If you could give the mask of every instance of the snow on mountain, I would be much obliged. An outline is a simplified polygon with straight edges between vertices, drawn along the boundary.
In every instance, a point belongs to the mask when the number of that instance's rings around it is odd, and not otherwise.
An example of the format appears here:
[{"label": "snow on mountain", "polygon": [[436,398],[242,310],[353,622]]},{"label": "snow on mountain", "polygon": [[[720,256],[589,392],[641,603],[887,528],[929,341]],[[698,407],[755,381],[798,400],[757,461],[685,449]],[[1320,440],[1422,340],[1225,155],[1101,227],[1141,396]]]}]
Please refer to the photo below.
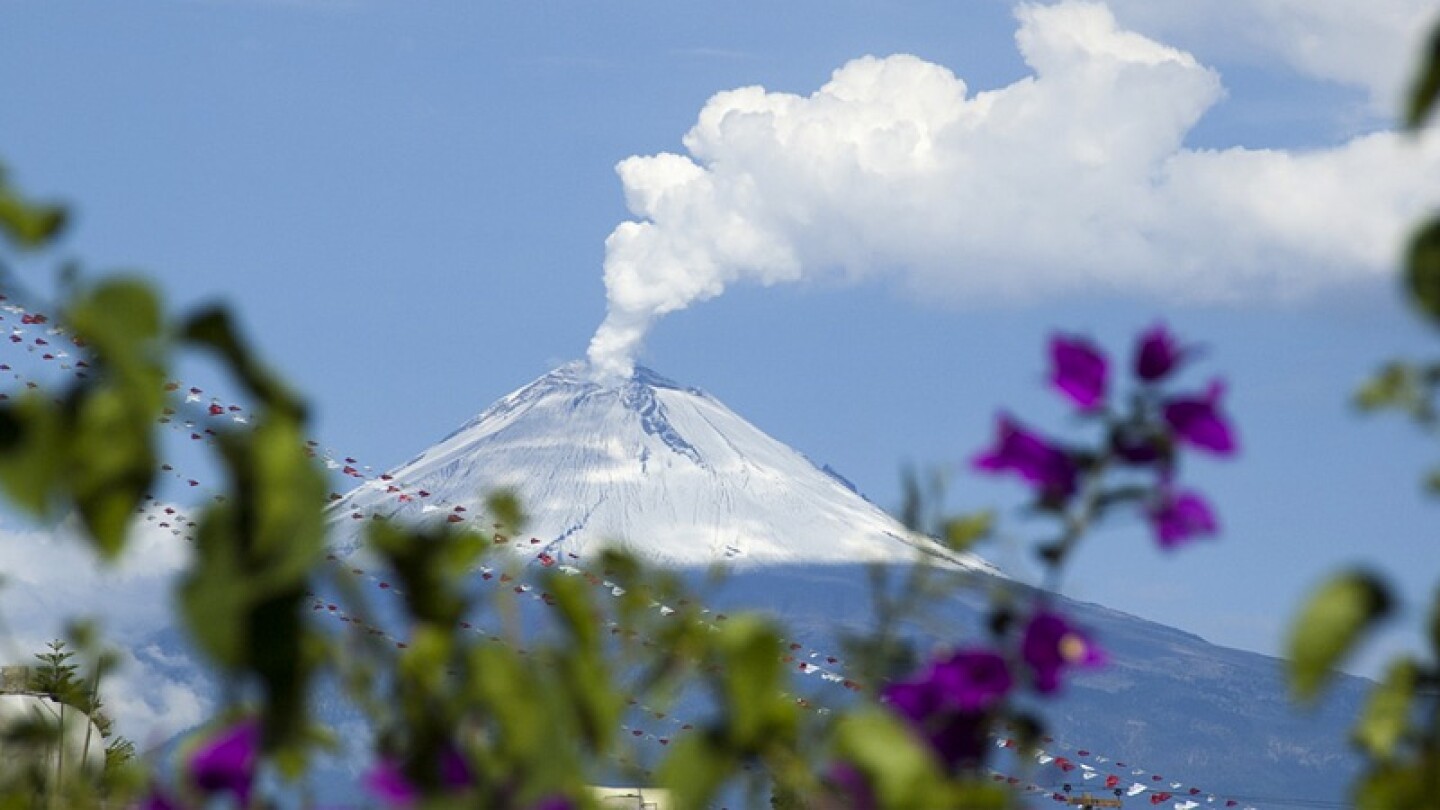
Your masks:
[{"label": "snow on mountain", "polygon": [[[980,636],[994,568],[974,556],[956,554],[913,534],[855,492],[843,478],[761,432],[708,395],[641,368],[624,381],[598,381],[579,363],[561,367],[508,396],[383,479],[365,483],[333,505],[332,544],[340,554],[357,550],[366,518],[372,515],[442,521],[461,506],[467,516],[481,510],[486,494],[502,487],[514,490],[531,519],[516,549],[531,560],[544,551],[558,560],[587,557],[612,541],[651,562],[697,575],[714,562],[730,563],[731,574],[706,597],[711,608],[764,611],[781,619],[791,636],[819,649],[839,650],[846,633],[866,633],[873,621],[866,562],[889,562],[895,572],[916,559],[939,561],[945,569],[983,574],[948,599],[929,605],[932,620],[904,630],[921,649],[951,646]],[[1235,806],[1265,808],[1294,800],[1338,802],[1358,763],[1346,744],[1347,729],[1363,700],[1365,682],[1341,675],[1321,708],[1300,712],[1287,699],[1282,663],[1273,658],[1211,645],[1198,637],[1097,606],[1048,595],[1050,602],[1093,632],[1111,657],[1106,669],[1076,675],[1060,698],[1040,707],[1056,740],[1069,740],[1074,750],[1106,751],[1114,764],[1075,775],[1041,767],[1030,776],[1053,789],[1110,771],[1153,792],[1170,784],[1203,785],[1205,804],[1224,807],[1226,794],[1245,798]],[[825,690],[809,669],[797,673],[797,690]],[[1158,793],[1148,792],[1125,802],[1149,807]],[[850,699],[832,689],[815,693],[821,701]],[[1142,762],[1163,777],[1117,764]],[[1017,595],[1031,592],[1010,580]]]},{"label": "snow on mountain", "polygon": [[[515,492],[530,518],[524,534],[540,542],[520,545],[526,552],[585,558],[612,542],[655,564],[691,566],[723,561],[735,566],[787,563],[911,562],[920,557],[972,570],[999,573],[978,557],[953,553],[933,541],[909,533],[900,523],[859,495],[848,481],[768,436],[701,390],[683,387],[642,367],[626,380],[600,382],[579,362],[564,365],[508,396],[420,455],[389,473],[394,483],[378,480],[363,485],[332,507],[338,517],[354,513],[405,517],[444,516],[457,505],[478,510],[488,493],[505,488]],[[388,488],[397,484],[430,495],[401,502]],[[340,550],[352,550],[359,541],[353,530],[336,542]]]}]

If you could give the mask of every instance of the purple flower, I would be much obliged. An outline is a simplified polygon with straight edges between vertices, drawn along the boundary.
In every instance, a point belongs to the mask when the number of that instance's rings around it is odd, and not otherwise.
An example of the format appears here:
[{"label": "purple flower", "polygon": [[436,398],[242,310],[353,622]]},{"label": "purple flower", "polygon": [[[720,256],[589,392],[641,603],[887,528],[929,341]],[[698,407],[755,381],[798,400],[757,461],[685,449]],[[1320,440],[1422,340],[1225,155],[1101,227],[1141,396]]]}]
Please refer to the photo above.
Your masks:
[{"label": "purple flower", "polygon": [[132,806],[132,810],[181,810],[182,806],[157,787],[153,787],[148,795],[138,804]]},{"label": "purple flower", "polygon": [[895,683],[885,689],[883,698],[920,733],[947,766],[979,762],[985,747],[985,714],[1008,693],[1012,685],[1012,679],[1004,658],[990,650],[959,650],[947,659],[934,661],[919,678]]},{"label": "purple flower", "polygon": [[1091,343],[1080,338],[1053,336],[1050,343],[1052,366],[1051,381],[1054,386],[1077,404],[1080,408],[1088,410],[1102,405],[1106,394],[1107,360]]},{"label": "purple flower", "polygon": [[441,784],[447,788],[454,789],[464,789],[472,786],[474,782],[469,766],[461,752],[451,744],[442,751],[440,759],[440,774]]},{"label": "purple flower", "polygon": [[996,444],[992,449],[976,457],[972,463],[978,469],[993,472],[1015,472],[1023,479],[1037,485],[1045,498],[1063,500],[1074,494],[1077,487],[1078,468],[1067,452],[1035,434],[1029,432],[1007,415],[1001,414],[998,419]]},{"label": "purple flower", "polygon": [[1060,687],[1060,674],[1063,669],[1070,666],[1096,667],[1104,663],[1105,657],[1102,651],[1060,614],[1041,609],[1034,614],[1024,632],[1021,653],[1023,659],[1033,672],[1035,689],[1042,694],[1055,693]]},{"label": "purple flower", "polygon": [[397,761],[388,758],[379,760],[366,774],[363,780],[366,791],[390,808],[407,808],[413,806],[418,800],[420,796],[418,789],[406,777]]},{"label": "purple flower", "polygon": [[1171,549],[1204,535],[1214,535],[1218,530],[1218,523],[1209,504],[1196,493],[1188,491],[1176,493],[1163,487],[1157,500],[1146,513],[1162,548]]},{"label": "purple flower", "polygon": [[1183,349],[1162,323],[1156,325],[1140,335],[1135,357],[1135,372],[1140,379],[1146,382],[1154,382],[1163,378],[1179,366],[1189,352]]},{"label": "purple flower", "polygon": [[[394,759],[381,758],[369,771],[363,780],[369,793],[390,807],[405,808],[413,806],[420,798],[421,792],[407,777],[400,762]],[[448,746],[440,753],[439,766],[440,785],[451,790],[459,790],[472,786],[474,781],[468,765],[462,753],[453,746]]]},{"label": "purple flower", "polygon": [[253,719],[246,719],[220,733],[195,752],[190,761],[189,770],[197,786],[207,793],[226,792],[233,794],[241,806],[247,805],[256,770],[260,737],[260,725]]},{"label": "purple flower", "polygon": [[830,784],[842,807],[848,810],[877,810],[878,804],[873,788],[868,777],[851,763],[844,761],[838,761],[829,767],[824,779]]},{"label": "purple flower", "polygon": [[1222,381],[1214,380],[1204,396],[1177,397],[1166,402],[1163,409],[1163,416],[1179,440],[1217,455],[1226,456],[1231,455],[1237,450],[1237,441],[1231,428],[1218,407],[1219,400],[1225,391]]},{"label": "purple flower", "polygon": [[531,810],[574,810],[576,806],[569,798],[561,795],[556,795],[544,798],[531,807]]},{"label": "purple flower", "polygon": [[947,659],[936,661],[931,667],[929,678],[940,692],[946,704],[964,711],[983,711],[999,701],[1011,688],[1012,680],[1004,658],[994,652],[983,650],[960,650]]}]

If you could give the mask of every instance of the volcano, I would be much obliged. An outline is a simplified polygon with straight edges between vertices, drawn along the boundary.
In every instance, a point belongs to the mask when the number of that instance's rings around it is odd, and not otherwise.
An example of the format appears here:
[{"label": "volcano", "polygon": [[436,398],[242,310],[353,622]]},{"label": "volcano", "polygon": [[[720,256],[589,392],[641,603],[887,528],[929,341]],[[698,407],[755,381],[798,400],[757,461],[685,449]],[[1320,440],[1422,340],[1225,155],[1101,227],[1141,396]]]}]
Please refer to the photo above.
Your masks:
[{"label": "volcano", "polygon": [[[514,491],[529,517],[522,536],[509,546],[532,564],[537,557],[582,566],[608,544],[621,547],[653,565],[697,573],[720,563],[730,574],[705,597],[712,608],[757,610],[775,616],[806,648],[840,650],[844,636],[870,629],[875,563],[900,571],[920,561],[969,583],[932,611],[927,625],[909,630],[917,649],[953,646],[981,637],[989,589],[999,586],[1033,594],[976,555],[956,553],[905,528],[858,493],[844,478],[767,435],[709,395],[642,368],[626,379],[597,379],[583,363],[560,367],[507,396],[413,459],[358,487],[332,505],[332,547],[343,556],[359,549],[364,518],[468,522],[494,490]],[[1049,789],[1094,789],[1115,781],[1127,806],[1256,807],[1339,801],[1358,764],[1345,739],[1366,690],[1363,680],[1339,675],[1322,707],[1302,713],[1287,698],[1281,660],[1213,645],[1196,636],[1096,605],[1047,594],[1043,598],[1092,632],[1111,659],[1103,670],[1076,674],[1061,697],[1039,706],[1061,755],[1031,763],[1029,778]],[[801,662],[796,679],[820,671]]]},{"label": "volcano", "polygon": [[[424,452],[389,473],[389,478],[362,485],[332,507],[336,515],[356,513],[415,518],[480,507],[487,493],[506,489],[517,495],[529,518],[524,533],[540,542],[523,547],[559,558],[589,558],[606,545],[621,547],[648,562],[664,566],[700,566],[719,562],[735,567],[797,563],[911,562],[921,559],[950,567],[998,575],[997,570],[975,555],[954,553],[929,538],[914,534],[860,495],[849,481],[767,435],[699,389],[684,387],[643,367],[625,380],[599,381],[578,361],[555,370],[504,398]],[[392,480],[428,497],[401,501],[391,492]],[[351,550],[357,540],[352,536],[341,548]]]}]

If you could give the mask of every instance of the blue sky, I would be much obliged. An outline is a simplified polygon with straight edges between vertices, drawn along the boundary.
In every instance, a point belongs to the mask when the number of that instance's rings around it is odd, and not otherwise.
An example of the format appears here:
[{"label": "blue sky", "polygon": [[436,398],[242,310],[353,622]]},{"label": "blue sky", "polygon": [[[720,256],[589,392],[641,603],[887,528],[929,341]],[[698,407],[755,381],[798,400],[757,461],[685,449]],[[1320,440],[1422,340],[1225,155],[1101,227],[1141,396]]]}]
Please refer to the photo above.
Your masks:
[{"label": "blue sky", "polygon": [[[1202,12],[1179,0],[1032,7],[1030,63],[1016,46],[1023,24],[1012,2],[576,3],[385,3],[368,0],[173,0],[136,5],[0,0],[0,152],[21,187],[73,201],[79,217],[61,252],[95,271],[137,269],[158,280],[178,308],[220,298],[238,308],[250,337],[312,397],[322,440],[378,467],[399,464],[496,399],[585,349],[606,314],[606,239],[621,221],[638,219],[615,168],[625,158],[668,152],[683,156],[717,183],[759,178],[762,204],[737,216],[795,262],[752,273],[741,255],[727,291],[656,321],[637,353],[641,363],[713,394],[767,432],[849,476],[878,504],[898,506],[902,465],[950,468],[955,509],[1015,504],[1016,487],[968,473],[963,462],[989,441],[998,408],[1055,431],[1074,426],[1044,383],[1044,342],[1055,329],[1087,334],[1127,359],[1132,335],[1159,318],[1207,350],[1186,379],[1195,386],[1222,374],[1244,451],[1236,462],[1196,462],[1185,475],[1214,500],[1226,531],[1218,540],[1164,555],[1134,526],[1097,533],[1070,577],[1067,592],[1248,649],[1275,653],[1282,625],[1304,592],[1336,565],[1365,560],[1389,574],[1414,601],[1434,592],[1436,509],[1417,484],[1436,447],[1397,419],[1359,419],[1346,404],[1354,385],[1384,358],[1433,354],[1436,336],[1406,313],[1394,289],[1394,235],[1438,197],[1436,149],[1386,140],[1424,2],[1217,2]],[[809,98],[853,59],[914,55],[915,62],[886,61],[904,97],[919,65],[948,70],[974,95],[1003,88],[1026,111],[1008,131],[973,107],[975,139],[939,156],[947,171],[912,181],[803,182],[831,140],[799,155],[760,141],[716,136],[708,162],[683,140],[714,94],[752,85]],[[1088,48],[1112,46],[1158,69],[1101,70]],[[671,231],[692,233],[717,219],[659,210]],[[1002,543],[989,556],[1023,573],[1024,550]],[[633,195],[670,187],[660,174],[627,182]],[[1021,541],[1036,529],[1009,511],[1006,533]],[[50,264],[28,263],[31,283],[51,289]],[[924,94],[914,97],[921,119],[940,108]],[[210,388],[206,370],[188,365],[187,376]]]}]

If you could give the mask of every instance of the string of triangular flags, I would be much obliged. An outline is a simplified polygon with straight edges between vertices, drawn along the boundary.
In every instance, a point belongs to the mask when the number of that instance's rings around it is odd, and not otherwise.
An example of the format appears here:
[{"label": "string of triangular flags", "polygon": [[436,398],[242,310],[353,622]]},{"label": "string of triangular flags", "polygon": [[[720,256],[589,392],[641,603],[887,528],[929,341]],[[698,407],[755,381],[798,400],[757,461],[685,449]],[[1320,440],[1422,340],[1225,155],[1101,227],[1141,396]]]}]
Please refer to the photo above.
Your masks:
[{"label": "string of triangular flags", "polygon": [[[479,528],[481,516],[468,514],[467,507],[435,497],[421,486],[397,480],[388,473],[376,474],[372,466],[364,463],[309,439],[305,451],[333,472],[361,482],[360,486],[369,488],[393,499],[396,505],[423,502],[422,513],[447,512],[446,521],[453,524],[466,524]],[[165,385],[165,390],[183,397],[184,405],[195,405],[199,413],[182,417],[175,407],[166,407],[158,421],[173,427],[193,441],[210,443],[219,434],[206,420],[248,424],[252,417],[245,409],[206,392],[201,388],[170,380]],[[862,685],[834,672],[840,658],[827,651],[811,648],[795,640],[786,640],[787,651],[783,660],[804,675],[815,675],[858,692]],[[593,585],[611,590],[616,597],[623,593],[620,586],[579,566],[580,557],[568,552],[564,561],[555,553],[542,550],[530,557],[526,564],[554,567],[569,575],[582,576]],[[20,316],[25,326],[51,323],[49,316],[30,312],[19,305],[0,297],[5,312]],[[88,364],[82,360],[62,367],[83,378]],[[382,519],[380,514],[355,511],[350,514],[351,520]],[[68,338],[64,330],[52,324],[46,331],[51,337]],[[12,335],[16,342],[23,342],[27,336],[23,326],[16,326]],[[656,602],[650,607],[666,615],[674,612],[674,607]],[[506,545],[512,539],[497,530],[494,534],[497,544]],[[180,482],[187,486],[196,488],[200,482],[188,477]],[[45,353],[42,359],[53,360],[69,354]],[[339,492],[331,492],[329,498],[333,504],[344,498]],[[495,571],[485,570],[481,574],[487,578],[495,575]],[[716,621],[726,620],[724,613],[715,613]],[[541,545],[541,540],[531,537],[530,545]],[[42,345],[50,345],[44,338],[37,338]],[[0,370],[11,371],[7,365]]]},{"label": "string of triangular flags", "polygon": [[[1056,766],[1063,774],[1078,770],[1083,783],[1103,779],[1095,783],[1132,797],[1148,792],[1151,804],[1160,805],[1174,798],[1176,810],[1192,810],[1203,803],[1228,808],[1241,807],[1240,803],[1176,781],[1166,782],[1162,776],[1079,748],[1062,757],[1043,749],[1034,749],[1035,764]],[[80,378],[87,377],[88,361],[74,358],[56,343],[63,342],[83,350],[83,342],[69,336],[43,313],[31,312],[0,294],[0,321],[12,321],[8,342]],[[159,421],[188,434],[191,440],[210,442],[218,435],[214,428],[200,424],[205,418],[248,425],[251,416],[238,405],[224,403],[218,396],[206,397],[204,390],[171,381],[165,390],[183,394],[185,404],[199,406],[201,419],[179,417],[175,408],[167,408]],[[373,468],[312,441],[307,441],[307,453],[321,461],[331,472],[362,481],[362,485],[381,489],[401,504],[432,498],[428,491],[399,482],[388,474],[373,474]],[[843,659],[789,640],[785,662],[796,664],[796,671],[857,691],[863,686],[843,676]],[[151,522],[193,542],[186,530],[196,526],[176,508],[147,495],[139,511]],[[623,595],[624,587],[569,562],[561,562],[543,550],[527,562],[578,577],[616,597]],[[553,606],[553,596],[510,574],[482,565],[481,580],[510,585],[511,593]],[[437,498],[426,503],[427,511],[448,511],[448,523],[478,523],[479,517],[466,515],[466,507]],[[347,568],[353,575],[366,577],[381,590],[400,595],[389,583],[358,568]],[[39,386],[8,364],[0,362],[0,369],[32,390]],[[642,729],[626,727],[635,737],[668,745],[669,738]],[[186,487],[198,488],[199,480],[185,477],[167,463],[161,469]],[[1012,785],[1041,794],[1049,789],[996,775]],[[341,619],[369,632],[384,632],[350,617]],[[666,616],[676,612],[672,607],[656,602],[650,606]],[[1014,739],[996,737],[997,747],[1015,747]],[[326,613],[342,613],[337,605],[322,603]],[[327,559],[343,567],[343,562],[333,553]],[[624,632],[618,626],[612,622],[607,627],[613,632]],[[715,621],[724,622],[726,615],[716,612]],[[351,518],[362,521],[367,516],[357,512]],[[1064,802],[1064,795],[1056,792],[1051,797]],[[810,701],[797,697],[797,702],[808,707]],[[331,492],[332,503],[344,496]],[[385,519],[377,513],[371,513],[370,519]],[[0,391],[0,402],[10,397]],[[37,329],[44,333],[38,337],[31,336]],[[402,649],[405,642],[391,639]],[[1096,767],[1113,762],[1112,768]],[[580,559],[570,553],[573,563]]]},{"label": "string of triangular flags", "polygon": [[[1071,751],[1069,756],[1054,754],[1044,748],[1032,750],[1033,761],[1039,766],[1052,765],[1064,775],[1079,769],[1081,780],[1087,782],[1102,777],[1105,789],[1122,789],[1125,795],[1132,797],[1148,792],[1151,805],[1160,805],[1179,795],[1173,806],[1179,810],[1192,810],[1202,800],[1208,804],[1234,809],[1240,803],[1176,782],[1162,783],[1163,777],[1082,749]],[[485,566],[480,581],[508,587],[500,590],[550,606],[554,605],[553,596],[515,575]],[[667,732],[627,725],[623,729],[636,738],[667,746],[676,734],[693,728],[682,720],[627,698],[628,702],[658,720],[668,719],[674,730]],[[312,593],[312,609],[333,616],[359,630],[382,637],[400,649],[407,649],[407,644],[378,627],[348,614],[337,603],[325,602]],[[382,576],[356,566],[334,554],[328,554],[326,559],[347,573],[372,585],[377,592],[403,599],[405,593]],[[147,498],[151,513],[146,520],[159,520],[159,526],[192,540],[180,527],[193,528],[195,524],[178,508]],[[1069,800],[1066,795],[1033,783],[997,774],[992,778],[1002,778],[1012,787],[1034,794],[1047,794],[1058,801]],[[648,647],[654,643],[612,621],[603,625],[613,633],[625,633]],[[484,636],[491,642],[506,643],[502,638],[462,621],[461,629]],[[1130,769],[1130,777],[1125,777],[1088,763],[1086,758],[1098,764],[1113,763],[1113,768]],[[613,596],[620,596],[624,590],[607,579],[597,583]],[[796,698],[796,703],[804,708],[826,713],[825,707],[814,707],[807,698]],[[1014,739],[996,737],[996,746],[1013,749],[1017,744]],[[517,653],[524,655],[529,651],[517,647]],[[1045,737],[1043,742],[1054,743],[1053,738]],[[182,473],[171,471],[178,479]],[[841,676],[833,673],[828,680]]]}]

